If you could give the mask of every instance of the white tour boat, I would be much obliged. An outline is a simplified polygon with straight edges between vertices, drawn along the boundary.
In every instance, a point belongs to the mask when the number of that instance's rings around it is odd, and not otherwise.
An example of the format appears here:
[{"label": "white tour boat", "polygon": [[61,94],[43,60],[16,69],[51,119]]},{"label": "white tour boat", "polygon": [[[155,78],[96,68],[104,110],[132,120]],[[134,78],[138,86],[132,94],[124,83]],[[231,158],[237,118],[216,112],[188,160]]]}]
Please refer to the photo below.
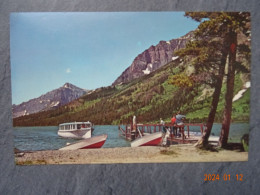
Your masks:
[{"label": "white tour boat", "polygon": [[90,138],[91,136],[92,131],[94,130],[94,126],[91,122],[87,121],[88,122],[76,122],[64,123],[59,125],[58,135],[62,137],[71,138],[77,138],[79,139],[84,138],[82,139]]}]

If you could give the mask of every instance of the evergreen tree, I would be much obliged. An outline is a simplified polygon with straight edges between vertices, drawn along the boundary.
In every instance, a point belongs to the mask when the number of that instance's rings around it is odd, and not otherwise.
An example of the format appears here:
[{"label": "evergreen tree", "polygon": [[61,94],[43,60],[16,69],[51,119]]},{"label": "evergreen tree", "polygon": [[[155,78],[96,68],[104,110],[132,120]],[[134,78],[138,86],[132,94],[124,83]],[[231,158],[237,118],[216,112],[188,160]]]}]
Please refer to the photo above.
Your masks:
[{"label": "evergreen tree", "polygon": [[[210,135],[214,120],[221,91],[222,83],[224,75],[225,67],[228,58],[227,89],[225,101],[226,105],[224,111],[222,128],[219,142],[220,146],[224,146],[226,144],[229,131],[232,108],[232,102],[234,85],[234,81],[237,47],[237,33],[243,33],[248,36],[248,31],[250,27],[249,22],[250,13],[246,12],[186,12],[185,15],[199,22],[201,22],[197,30],[194,32],[195,36],[195,41],[190,42],[185,49],[180,50],[176,54],[183,57],[187,55],[193,56],[193,65],[195,66],[197,75],[204,71],[209,71],[212,79],[201,80],[204,82],[210,82],[215,88],[206,127],[208,127],[198,145],[206,146],[208,143],[208,139]],[[217,72],[213,70],[218,70]]]},{"label": "evergreen tree", "polygon": [[232,109],[232,103],[234,88],[235,73],[236,69],[238,69],[236,57],[237,56],[237,52],[238,38],[237,40],[238,33],[243,33],[247,35],[248,35],[250,26],[249,24],[250,20],[250,14],[246,12],[242,12],[238,13],[236,12],[232,12],[234,13],[229,13],[226,17],[228,21],[229,25],[228,25],[229,49],[229,57],[227,79],[227,84],[226,82],[227,89],[225,97],[225,105],[222,124],[221,132],[219,141],[219,145],[224,148],[227,144],[230,126]]}]

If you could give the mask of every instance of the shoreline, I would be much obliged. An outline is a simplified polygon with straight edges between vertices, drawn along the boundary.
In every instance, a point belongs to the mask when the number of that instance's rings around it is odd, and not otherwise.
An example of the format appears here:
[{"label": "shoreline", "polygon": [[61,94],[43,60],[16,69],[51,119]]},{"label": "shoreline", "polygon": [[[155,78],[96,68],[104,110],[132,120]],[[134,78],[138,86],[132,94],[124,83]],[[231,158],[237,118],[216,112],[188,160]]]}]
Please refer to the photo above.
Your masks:
[{"label": "shoreline", "polygon": [[129,147],[107,148],[93,149],[73,150],[67,151],[57,150],[35,151],[27,151],[25,152],[21,151],[15,154],[15,163],[18,165],[28,165],[51,164],[106,164],[121,163],[119,164],[128,163],[168,163],[191,162],[225,162],[244,161],[248,161],[248,152],[242,152],[238,150],[231,150],[221,149],[214,151],[204,150],[196,148],[193,144],[179,144],[177,145],[172,145],[168,147],[154,146],[146,146],[134,148]]}]

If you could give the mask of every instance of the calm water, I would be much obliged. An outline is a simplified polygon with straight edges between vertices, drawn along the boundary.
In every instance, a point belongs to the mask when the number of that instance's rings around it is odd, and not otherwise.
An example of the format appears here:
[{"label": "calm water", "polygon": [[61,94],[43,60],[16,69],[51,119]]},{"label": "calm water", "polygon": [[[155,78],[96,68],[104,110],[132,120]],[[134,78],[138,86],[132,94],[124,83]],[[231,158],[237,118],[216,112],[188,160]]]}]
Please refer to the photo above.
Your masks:
[{"label": "calm water", "polygon": [[[78,140],[59,137],[57,134],[58,127],[54,126],[49,127],[18,127],[14,128],[14,146],[21,150],[51,150],[58,149],[66,145],[66,143],[72,143],[78,141]],[[96,126],[92,136],[103,134],[108,134],[107,140],[103,146],[104,148],[123,147],[130,147],[130,142],[129,142],[118,136],[118,126],[107,125],[105,126]],[[240,138],[246,133],[249,133],[249,124],[243,123],[233,123],[231,127],[229,135],[229,142],[240,142]],[[219,136],[220,132],[221,124],[214,124],[212,132],[215,136]],[[200,128],[193,127],[189,129],[196,134],[200,134]]]}]

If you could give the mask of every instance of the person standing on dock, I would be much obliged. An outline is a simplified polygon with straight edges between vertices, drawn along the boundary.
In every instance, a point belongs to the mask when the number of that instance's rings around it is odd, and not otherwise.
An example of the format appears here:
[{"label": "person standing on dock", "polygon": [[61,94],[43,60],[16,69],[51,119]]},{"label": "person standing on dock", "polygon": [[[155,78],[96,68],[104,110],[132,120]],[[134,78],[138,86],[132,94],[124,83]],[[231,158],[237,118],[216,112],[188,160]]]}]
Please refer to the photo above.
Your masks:
[{"label": "person standing on dock", "polygon": [[162,119],[161,117],[160,119],[160,124],[161,124],[163,128],[162,133],[163,133],[162,136],[162,146],[167,146],[167,138],[168,138],[170,133],[168,129],[168,127],[166,130],[165,123]]},{"label": "person standing on dock", "polygon": [[183,120],[187,117],[185,115],[181,115],[179,111],[176,116],[176,123],[178,128],[179,126],[179,133],[183,135],[184,137],[184,124]]},{"label": "person standing on dock", "polygon": [[173,126],[172,132],[173,131],[172,133],[176,136],[177,136],[177,129],[175,125],[176,125],[176,114],[173,114],[173,117],[171,119],[171,123]]},{"label": "person standing on dock", "polygon": [[166,133],[165,123],[162,119],[161,117],[160,120],[160,124],[161,124],[163,129],[163,133]]},{"label": "person standing on dock", "polygon": [[179,125],[184,125],[183,120],[187,117],[185,115],[181,115],[179,111],[176,116],[176,124]]}]

